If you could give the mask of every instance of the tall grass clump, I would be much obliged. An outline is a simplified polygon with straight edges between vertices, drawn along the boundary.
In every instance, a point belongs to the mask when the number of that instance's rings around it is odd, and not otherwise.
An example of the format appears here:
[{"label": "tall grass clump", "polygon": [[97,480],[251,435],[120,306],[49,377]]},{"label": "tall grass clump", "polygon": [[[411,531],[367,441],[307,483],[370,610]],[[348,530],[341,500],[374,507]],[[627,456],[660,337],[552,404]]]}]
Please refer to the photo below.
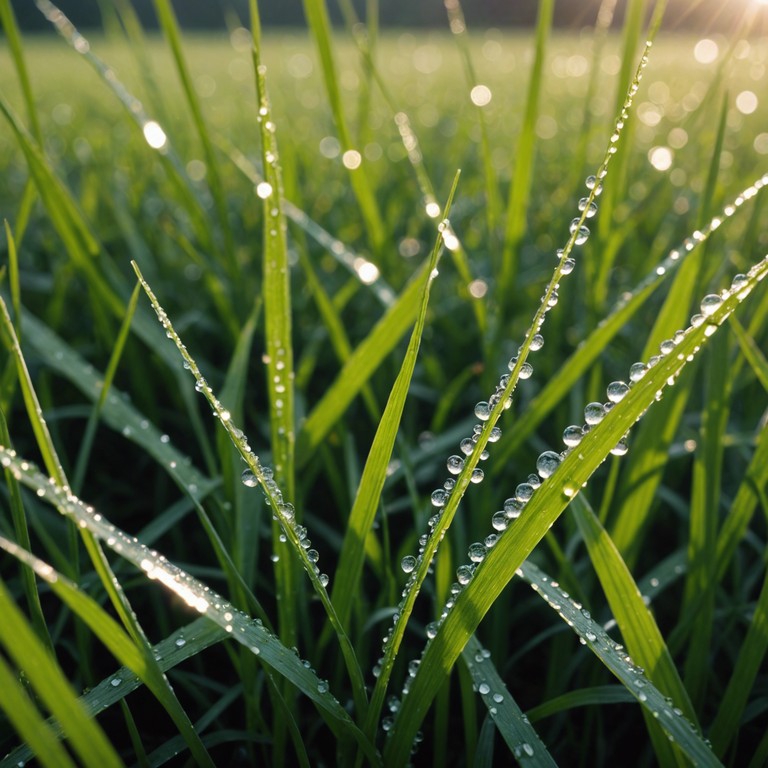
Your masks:
[{"label": "tall grass clump", "polygon": [[0,542],[0,765],[386,765],[617,765],[763,765],[768,758],[765,654],[768,647],[766,345],[766,108],[759,86],[768,58],[764,9],[745,2],[720,31],[700,38],[669,27],[663,2],[628,1],[621,24],[606,0],[591,28],[567,35],[553,30],[554,1],[542,0],[532,34],[470,31],[459,0],[445,0],[446,32],[382,32],[373,1],[361,20],[351,2],[339,2],[346,29],[333,29],[324,0],[304,0],[308,33],[263,32],[256,0],[222,38],[181,33],[170,0],[153,0],[160,36],[147,35],[128,0],[101,5],[105,32],[86,38],[50,0],[35,0],[59,38],[22,37],[9,0],[0,0],[6,45],[1,52],[0,206],[5,217],[0,326],[6,353],[0,386],[0,462],[4,468]]}]

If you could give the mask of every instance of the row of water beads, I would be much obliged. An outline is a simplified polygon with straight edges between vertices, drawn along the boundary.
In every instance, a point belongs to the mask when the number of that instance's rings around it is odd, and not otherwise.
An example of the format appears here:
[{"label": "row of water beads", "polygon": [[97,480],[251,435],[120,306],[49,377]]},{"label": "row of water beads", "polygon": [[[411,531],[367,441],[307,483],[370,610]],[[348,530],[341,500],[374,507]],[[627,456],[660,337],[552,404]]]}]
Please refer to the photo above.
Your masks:
[{"label": "row of water beads", "polygon": [[[249,466],[241,475],[242,483],[248,487],[262,486],[267,503],[272,507],[274,516],[284,530],[280,537],[281,544],[286,542],[289,528],[296,538],[320,583],[325,588],[329,583],[328,574],[321,573],[318,565],[319,553],[313,549],[305,527],[297,524],[295,520],[295,510],[292,504],[283,500],[282,492],[274,478],[272,468],[262,465],[257,455],[252,451],[244,433],[232,423],[230,412],[222,406],[189,354],[186,347],[176,333],[166,313],[159,304],[151,291],[148,291],[154,309],[166,332],[166,336],[174,342],[184,358],[184,368],[190,370],[195,378],[195,390],[202,393],[211,406],[214,414],[236,442]],[[273,561],[280,555],[274,554]],[[256,473],[250,467],[256,468]]]},{"label": "row of water beads", "polygon": [[[447,478],[441,487],[434,490],[430,497],[432,505],[437,511],[429,520],[430,530],[434,530],[440,519],[440,512],[447,504],[456,482],[453,476],[459,475],[463,470],[466,458],[472,454],[483,430],[483,424],[476,424],[473,429],[473,434],[460,442],[459,449],[463,455],[453,455],[448,458],[446,465],[451,477]],[[475,406],[474,413],[481,422],[489,421],[493,410],[504,397],[510,381],[510,374],[506,373],[501,377],[494,392],[487,401],[480,401]],[[589,230],[580,224],[580,219],[576,218],[571,225],[571,232],[579,230],[574,242],[579,245],[583,244],[589,236]],[[418,563],[418,558],[408,554],[401,561],[402,570],[407,574],[412,574]],[[587,217],[593,217],[597,211],[597,205],[586,196],[579,201],[579,210],[587,210]],[[598,196],[602,190],[602,185],[596,176],[589,176],[586,181],[587,188],[593,193],[592,197]],[[544,346],[544,338],[539,332],[532,336],[529,346],[529,352],[536,352]],[[575,265],[574,258],[568,257],[561,263],[561,275],[571,274]],[[520,366],[519,379],[528,379],[533,373],[533,366],[526,361]],[[470,483],[480,483],[485,478],[482,468],[475,467],[470,477]],[[488,442],[495,443],[501,438],[501,429],[494,425],[488,435]],[[547,302],[543,312],[548,312],[557,302],[556,290],[547,298],[542,298]],[[427,533],[420,538],[419,558],[424,553],[428,538]],[[511,372],[519,361],[516,356],[509,361],[508,367]],[[487,459],[490,453],[484,448],[478,458],[483,461]],[[511,407],[511,398],[507,396],[504,402],[504,409]],[[559,249],[557,256],[562,260],[563,250]]]},{"label": "row of water beads", "polygon": [[[529,476],[526,481],[518,485],[514,496],[504,501],[504,509],[492,515],[492,526],[499,533],[491,534],[482,542],[474,542],[468,549],[469,564],[461,565],[457,570],[457,581],[451,588],[451,597],[447,602],[439,620],[427,626],[427,634],[430,639],[435,636],[441,623],[447,616],[462,588],[470,582],[478,565],[482,562],[490,549],[497,543],[499,534],[508,528],[511,522],[518,518],[542,482],[553,475],[564,458],[579,445],[584,436],[610,412],[648,372],[664,358],[672,354],[691,329],[702,325],[714,314],[728,296],[735,294],[742,300],[750,291],[750,281],[747,275],[739,274],[734,277],[730,288],[720,294],[708,294],[701,300],[700,311],[691,317],[691,325],[688,331],[678,331],[669,339],[661,342],[658,354],[651,357],[647,363],[637,362],[630,367],[629,374],[630,383],[615,381],[609,384],[606,391],[607,402],[591,402],[584,409],[584,424],[567,426],[563,433],[563,441],[566,447],[562,452],[545,451],[539,455],[536,464],[537,473]],[[628,452],[627,436],[624,436],[611,451],[612,455],[622,456]],[[577,489],[567,485],[563,490],[564,495],[569,498],[575,495]],[[709,323],[704,334],[709,336],[716,330],[717,324]],[[667,383],[673,385],[674,379],[670,378]]]},{"label": "row of water beads", "polygon": [[[647,363],[637,362],[630,367],[629,374],[630,383],[619,381],[611,382],[606,389],[607,403],[593,402],[584,407],[584,425],[570,425],[564,430],[563,441],[566,447],[562,452],[543,451],[536,461],[537,474],[530,474],[526,481],[518,485],[514,496],[504,501],[504,509],[492,515],[492,525],[497,532],[487,536],[483,542],[475,542],[467,549],[470,563],[459,566],[456,572],[457,581],[450,587],[450,595],[438,620],[426,625],[427,640],[432,640],[447,617],[462,589],[470,583],[478,566],[498,541],[500,533],[507,529],[512,521],[518,518],[542,482],[553,475],[564,458],[579,445],[584,436],[608,414],[629,392],[632,386],[641,380],[649,370],[674,351],[690,330],[704,324],[731,294],[743,300],[751,289],[748,275],[738,274],[733,278],[731,286],[720,294],[708,294],[702,299],[699,312],[691,316],[691,325],[687,331],[677,331],[672,338],[661,342],[658,354],[651,357]],[[412,660],[408,668],[409,677],[403,686],[403,696],[409,692],[411,679],[415,677],[420,661]],[[611,451],[612,455],[622,456],[628,452],[627,436],[624,436]],[[414,570],[418,561],[410,555],[402,561],[403,570],[408,573]],[[567,485],[562,491],[568,499],[576,494],[577,489]],[[710,322],[704,332],[708,336],[715,332],[717,325]],[[486,403],[479,403],[480,414],[491,414]],[[458,467],[455,456],[448,459],[449,470]],[[592,633],[586,633],[586,640],[593,642],[597,637]],[[420,556],[427,539],[422,537]],[[476,424],[473,446],[479,431]],[[541,346],[533,343],[530,348],[536,350]],[[667,383],[674,384],[674,379],[670,378]],[[473,450],[467,444],[468,454]],[[477,688],[481,694],[486,690]]]}]

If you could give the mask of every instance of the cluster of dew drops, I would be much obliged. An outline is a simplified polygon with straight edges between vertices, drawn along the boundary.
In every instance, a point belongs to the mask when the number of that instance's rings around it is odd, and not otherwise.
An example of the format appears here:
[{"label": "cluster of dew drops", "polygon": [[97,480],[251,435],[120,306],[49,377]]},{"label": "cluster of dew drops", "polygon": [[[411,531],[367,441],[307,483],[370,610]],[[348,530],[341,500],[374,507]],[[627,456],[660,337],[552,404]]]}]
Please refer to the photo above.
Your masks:
[{"label": "cluster of dew drops", "polygon": [[[658,354],[651,356],[647,363],[637,362],[631,365],[629,371],[629,383],[619,380],[611,382],[606,389],[607,402],[589,402],[584,409],[584,423],[580,425],[570,425],[564,429],[562,438],[565,448],[560,453],[548,450],[541,453],[536,462],[537,472],[518,485],[513,496],[505,500],[502,510],[495,512],[491,519],[492,526],[496,532],[486,537],[484,541],[471,544],[468,549],[469,564],[459,566],[456,573],[457,581],[450,589],[450,597],[442,611],[439,620],[429,624],[426,631],[429,639],[434,638],[440,626],[455,603],[456,597],[472,579],[477,567],[485,558],[488,552],[498,541],[499,534],[507,529],[511,523],[519,517],[543,481],[552,476],[567,455],[577,449],[583,437],[607,415],[653,367],[657,365],[665,358],[676,353],[676,349],[691,330],[706,323],[705,336],[711,336],[719,326],[709,319],[729,296],[735,294],[743,300],[751,289],[749,275],[737,274],[733,279],[730,287],[719,294],[707,294],[701,301],[699,311],[692,316],[688,330],[678,330],[671,338],[660,342]],[[610,451],[612,455],[623,456],[628,452],[628,435],[624,435]],[[566,484],[562,493],[568,498],[574,496],[578,489]],[[671,376],[666,384],[672,386],[676,380]],[[656,395],[657,400],[663,395],[660,389]],[[686,357],[692,359],[696,351]]]},{"label": "cluster of dew drops", "polygon": [[[433,639],[454,605],[459,594],[471,581],[477,568],[513,521],[518,519],[542,482],[553,475],[564,458],[579,446],[583,437],[609,413],[651,369],[668,356],[676,353],[677,348],[692,329],[706,324],[705,336],[711,336],[719,325],[710,319],[728,297],[735,294],[742,300],[751,290],[750,277],[757,275],[757,267],[753,267],[749,274],[736,274],[729,288],[718,294],[714,293],[704,296],[697,313],[691,316],[689,329],[679,331],[660,343],[658,354],[651,356],[647,363],[637,362],[629,367],[629,382],[619,380],[611,382],[606,389],[606,402],[589,402],[584,409],[584,423],[569,425],[564,429],[562,438],[565,448],[560,452],[548,450],[541,453],[536,462],[536,471],[516,487],[514,495],[504,501],[503,508],[492,515],[491,522],[494,531],[482,541],[471,544],[468,549],[469,563],[459,566],[456,572],[456,582],[450,587],[450,595],[441,612],[439,619],[428,624],[425,631],[429,642]],[[500,378],[495,394],[487,401],[480,401],[475,407],[475,415],[482,421],[487,421],[506,389],[509,373]],[[430,496],[437,513],[428,522],[433,531],[456,482],[450,476],[441,488],[437,488]],[[482,424],[476,424],[472,436],[461,441],[460,448],[465,457],[472,453],[482,431]],[[458,455],[448,457],[447,467],[451,475],[459,474],[463,468],[465,459]],[[408,675],[402,693],[406,696],[421,661],[417,659],[408,664]],[[407,555],[400,564],[405,574],[412,574],[419,562],[415,556]],[[628,435],[624,435],[609,453],[619,457],[628,452]],[[575,218],[570,227],[580,229],[575,244],[585,243],[589,233]],[[533,336],[529,349],[534,352],[543,346],[543,337],[538,333]],[[520,369],[520,378],[528,378],[534,370],[526,361]],[[587,179],[587,186],[598,194],[601,190],[597,179],[592,176]],[[574,265],[569,256],[562,265],[561,274],[570,274]],[[494,426],[489,436],[489,442],[496,442],[501,436],[500,428]],[[585,198],[579,202],[582,212],[588,204],[593,216],[597,207]],[[567,498],[574,496],[578,489],[567,484],[562,491]],[[419,558],[423,555],[428,538],[426,534],[420,538]],[[482,470],[474,469],[471,482],[482,482]],[[395,715],[400,704],[394,696],[389,709]],[[518,362],[514,356],[508,364],[511,371]],[[676,382],[673,375],[665,382],[670,386]],[[479,458],[484,461],[488,455],[484,449]],[[508,409],[512,401],[508,399],[503,406]],[[391,632],[384,639],[385,647],[391,636]],[[686,359],[691,360],[698,347]],[[403,592],[404,597],[410,584],[410,580]],[[659,389],[656,400],[663,395]],[[562,258],[562,251],[558,251],[558,258]]]},{"label": "cluster of dew drops", "polygon": [[[461,440],[459,444],[460,453],[449,456],[445,465],[450,475],[441,486],[432,491],[430,501],[436,512],[429,518],[428,525],[433,532],[456,484],[455,476],[462,472],[466,458],[472,454],[483,430],[483,423],[478,423],[473,426],[473,434]],[[586,185],[592,194],[579,200],[579,210],[587,216],[572,219],[570,229],[574,244],[581,245],[587,241],[590,233],[588,228],[581,223],[584,218],[591,218],[598,212],[594,200],[602,191],[602,184],[596,175],[586,178]],[[504,511],[494,514],[493,525],[496,531],[504,531],[511,521],[517,518],[534,491],[540,484],[538,475],[531,475],[526,482],[519,487],[519,498],[506,500]],[[512,405],[511,397],[505,396],[510,380],[510,373],[505,373],[499,380],[495,390],[488,400],[478,401],[473,411],[480,422],[488,421],[494,408],[503,400],[505,410]],[[408,555],[401,560],[401,568],[407,574],[412,574],[425,550],[430,534],[423,534],[419,540],[418,556]],[[480,563],[484,558],[487,550],[496,543],[499,534],[492,534],[482,543],[475,543],[470,547],[469,556],[472,563]],[[452,591],[452,599],[471,578],[473,566],[467,565],[460,568],[457,573],[458,582]],[[564,249],[558,249],[557,257],[560,262],[560,275],[569,275],[575,267],[575,261],[570,255],[564,258]],[[549,476],[553,470],[546,470],[552,464],[551,452],[544,452],[536,463],[542,478]],[[557,284],[547,297],[546,293],[542,300],[545,305],[538,328],[543,324],[543,316],[557,304]],[[532,337],[529,346],[529,352],[537,352],[544,346],[544,339],[541,333],[536,332]],[[525,380],[533,375],[533,366],[526,360],[519,369],[519,378]],[[493,426],[488,435],[488,443],[495,443],[501,438],[502,432],[498,426]],[[479,484],[484,478],[484,471],[477,466],[471,473],[470,482]],[[427,634],[430,639],[436,634],[438,622],[433,622],[427,628]],[[511,373],[519,360],[516,355],[509,360],[508,368]],[[490,453],[484,448],[478,457],[482,461],[486,460]],[[599,173],[601,179],[605,174],[604,167]],[[383,643],[388,643],[389,635]]]}]

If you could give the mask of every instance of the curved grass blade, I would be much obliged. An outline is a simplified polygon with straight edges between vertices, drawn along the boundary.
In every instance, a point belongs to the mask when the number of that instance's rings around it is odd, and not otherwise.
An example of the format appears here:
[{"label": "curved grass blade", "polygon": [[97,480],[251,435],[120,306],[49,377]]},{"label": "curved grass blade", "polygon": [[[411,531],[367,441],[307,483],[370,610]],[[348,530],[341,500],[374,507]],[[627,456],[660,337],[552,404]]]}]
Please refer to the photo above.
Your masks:
[{"label": "curved grass blade", "polygon": [[[197,655],[207,648],[229,637],[223,628],[203,617],[200,617],[188,625],[174,632],[153,647],[153,653],[163,673],[177,666],[184,661]],[[110,707],[121,702],[127,695],[141,687],[141,681],[129,668],[121,667],[114,673],[105,678],[82,695],[79,700],[89,716],[93,718]],[[21,763],[27,763],[34,755],[28,745],[21,745],[9,753],[0,763],[0,768],[14,768]],[[61,738],[64,733],[59,722],[52,718],[46,722],[57,737]]]},{"label": "curved grass blade", "polygon": [[223,258],[235,278],[237,267],[234,260],[234,244],[227,205],[219,170],[217,159],[207,126],[205,122],[199,100],[192,83],[191,77],[183,54],[180,30],[170,0],[152,0],[162,30],[171,50],[186,101],[192,115],[195,128],[202,146],[206,164],[208,181],[224,239]]},{"label": "curved grass blade", "polygon": [[374,691],[366,731],[370,736],[375,728],[377,715],[383,704],[386,689],[403,636],[417,597],[439,547],[456,514],[458,507],[476,472],[483,473],[477,467],[488,444],[500,437],[500,430],[496,425],[505,409],[511,405],[511,400],[524,367],[535,340],[539,338],[548,312],[555,303],[560,279],[567,273],[565,265],[571,261],[569,257],[576,245],[584,242],[590,233],[583,223],[596,208],[594,202],[602,189],[602,180],[605,176],[617,141],[648,61],[648,52],[653,43],[649,40],[637,68],[633,82],[628,92],[622,109],[616,119],[616,127],[597,174],[589,179],[589,195],[580,202],[581,216],[571,222],[570,236],[560,254],[560,260],[546,288],[518,354],[509,363],[510,373],[503,376],[489,402],[480,404],[484,422],[472,438],[473,447],[465,459],[460,459],[461,467],[457,475],[450,478],[450,490],[438,489],[433,493],[432,501],[439,510],[425,545],[421,548],[402,600],[398,607],[396,620],[393,628],[386,637],[380,671]]},{"label": "curved grass blade", "polygon": [[34,570],[36,574],[48,584],[53,592],[92,630],[94,634],[120,662],[132,670],[151,691],[170,716],[190,750],[192,756],[198,765],[213,767],[213,763],[182,706],[174,695],[166,678],[158,665],[149,645],[138,645],[100,605],[44,562],[0,535],[0,547]]},{"label": "curved grass blade", "polygon": [[[291,499],[295,499],[295,449],[294,378],[290,278],[286,225],[282,210],[283,191],[275,128],[266,86],[266,69],[261,60],[261,29],[257,3],[253,0],[249,3],[252,31],[252,59],[256,84],[262,163],[265,180],[256,190],[263,203],[263,290],[269,419],[275,479],[278,487]],[[274,567],[278,605],[278,623],[280,635],[287,644],[295,646],[298,636],[298,575],[292,558],[279,558]],[[277,542],[281,533],[279,521],[273,521],[273,540]]]},{"label": "curved grass blade", "polygon": [[[42,765],[52,768],[75,768],[75,764],[51,728],[33,705],[17,677],[2,657],[0,657],[0,706],[19,735],[34,748],[34,753],[29,749],[29,756],[34,754]],[[15,766],[24,765],[24,762],[5,760],[0,762],[0,766],[6,764]]]},{"label": "curved grass blade", "polygon": [[[689,695],[679,675],[659,629],[627,567],[583,494],[579,494],[573,500],[570,506],[592,563],[633,662],[645,670],[648,677],[662,693],[671,698],[687,718],[700,730]],[[659,764],[664,765],[675,761],[667,740],[653,719],[645,717]]]},{"label": "curved grass blade", "polygon": [[300,467],[307,462],[317,448],[373,373],[399,342],[402,337],[412,325],[418,313],[420,292],[430,263],[427,258],[400,294],[397,300],[387,311],[365,338],[355,349],[332,384],[311,411],[302,425],[297,440],[297,461]]},{"label": "curved grass blade", "polygon": [[604,685],[570,691],[547,701],[528,710],[526,714],[531,722],[536,722],[547,717],[579,707],[633,702],[636,700],[625,687],[616,685]]},{"label": "curved grass blade", "polygon": [[405,698],[385,753],[385,760],[397,761],[409,745],[446,673],[452,666],[468,639],[506,584],[579,490],[625,435],[631,427],[677,378],[717,328],[749,295],[768,272],[768,257],[750,268],[749,275],[735,278],[731,290],[703,301],[703,314],[695,316],[693,323],[683,334],[673,353],[661,356],[600,423],[593,426],[574,450],[569,451],[559,464],[554,475],[543,483],[526,506],[525,513],[503,533],[477,569],[468,585],[459,594],[452,609],[426,648],[409,693]]},{"label": "curved grass blade", "polygon": [[91,719],[81,706],[59,667],[31,629],[2,581],[0,581],[0,614],[4,618],[0,623],[0,642],[7,653],[24,672],[35,692],[45,706],[60,722],[81,765],[93,768],[117,768],[123,764],[99,725]]},{"label": "curved grass blade", "polygon": [[323,606],[331,624],[335,630],[351,681],[356,705],[360,713],[367,711],[367,697],[361,671],[354,651],[334,608],[326,589],[328,577],[321,573],[317,564],[319,556],[316,550],[309,550],[302,546],[302,541],[306,536],[305,530],[296,523],[293,505],[284,501],[282,493],[274,479],[270,468],[264,466],[252,450],[244,433],[234,425],[230,414],[217,399],[162,308],[134,262],[133,267],[162,325],[180,353],[187,367],[196,380],[196,387],[204,396],[213,410],[214,414],[229,435],[233,444],[247,465],[242,481],[249,487],[261,486],[290,548],[298,558]]},{"label": "curved grass blade", "polygon": [[536,135],[535,130],[542,88],[542,79],[545,53],[552,25],[554,10],[554,0],[544,0],[539,3],[535,37],[535,50],[523,115],[523,120],[515,151],[515,171],[507,202],[504,241],[501,259],[499,283],[501,295],[508,295],[516,279],[517,255],[526,227],[526,218],[533,178],[533,169],[535,158]]},{"label": "curved grass blade", "polygon": [[[426,317],[431,285],[443,246],[444,234],[440,233],[434,245],[425,274],[418,313],[405,356],[396,380],[392,387],[382,418],[379,422],[363,472],[352,509],[350,513],[340,554],[332,598],[343,626],[348,626],[353,603],[357,598],[357,592],[348,585],[357,584],[361,576],[365,554],[364,543],[371,531],[380,500],[393,448],[398,432],[406,399],[415,367]],[[445,206],[444,219],[449,215],[460,176],[457,172]]]},{"label": "curved grass blade", "polygon": [[185,603],[223,628],[228,635],[260,657],[262,661],[291,682],[316,704],[330,726],[356,741],[373,765],[379,763],[374,748],[352,721],[349,715],[329,691],[327,683],[319,679],[312,670],[304,665],[296,653],[288,649],[257,620],[252,619],[206,585],[109,522],[91,507],[44,475],[31,463],[17,457],[15,452],[0,446],[0,464],[10,469],[21,483],[36,492],[38,496],[57,508],[59,512],[73,521],[122,557],[135,565],[150,579],[158,581],[181,598]]},{"label": "curved grass blade", "polygon": [[725,692],[722,696],[716,716],[709,730],[709,735],[714,752],[723,758],[730,744],[736,736],[750,693],[754,688],[760,676],[760,670],[768,650],[768,572],[766,572],[758,599],[755,605],[748,631],[740,650]]},{"label": "curved grass blade", "polygon": [[344,154],[357,162],[356,166],[353,162],[348,163],[350,183],[360,208],[373,249],[378,253],[382,252],[386,244],[386,233],[377,202],[369,183],[367,175],[361,165],[363,155],[355,148],[346,119],[340,91],[333,51],[330,23],[324,0],[304,0],[303,4],[307,21],[318,48],[327,96]]},{"label": "curved grass blade", "polygon": [[622,684],[626,692],[641,704],[645,712],[666,731],[671,741],[682,749],[693,764],[703,766],[717,766],[721,765],[701,735],[684,716],[680,710],[673,708],[668,699],[646,676],[641,668],[637,667],[621,645],[617,644],[590,616],[579,604],[574,602],[557,584],[533,564],[525,561],[518,573],[561,617],[605,666]]},{"label": "curved grass blade", "polygon": [[667,277],[699,247],[749,200],[755,197],[768,183],[768,174],[764,174],[743,190],[725,206],[708,224],[697,231],[697,236],[687,238],[670,252],[629,294],[623,296],[577,349],[558,369],[558,375],[551,378],[517,419],[515,428],[502,437],[496,449],[497,461],[491,474],[496,475],[502,470],[514,453],[527,439],[558,403],[562,401],[578,380],[598,358],[610,342],[622,329]]},{"label": "curved grass blade", "polygon": [[472,678],[474,685],[500,734],[507,744],[518,763],[522,766],[545,766],[552,767],[557,765],[526,716],[510,694],[489,657],[476,637],[472,636],[462,652],[462,657]]}]

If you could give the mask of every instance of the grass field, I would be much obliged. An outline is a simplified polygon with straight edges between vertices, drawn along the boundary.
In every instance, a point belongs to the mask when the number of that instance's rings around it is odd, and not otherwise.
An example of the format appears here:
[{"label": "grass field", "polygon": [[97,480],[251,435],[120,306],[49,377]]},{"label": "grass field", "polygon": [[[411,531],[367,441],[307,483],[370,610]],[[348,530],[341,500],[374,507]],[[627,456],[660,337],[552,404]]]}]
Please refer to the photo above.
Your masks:
[{"label": "grass field", "polygon": [[1,767],[38,759],[43,765],[416,765],[455,766],[764,765],[768,759],[767,410],[766,318],[768,131],[766,10],[753,3],[729,34],[681,35],[662,30],[644,54],[643,1],[632,0],[623,28],[553,32],[544,0],[535,31],[464,30],[455,8],[445,31],[328,30],[321,0],[306,0],[308,30],[181,34],[165,0],[155,0],[163,34],[145,35],[121,2],[101,34],[24,37],[15,29],[8,0],[0,0],[5,39],[0,52],[0,194],[4,360],[0,381],[0,457],[6,473],[0,500],[0,748]]}]

